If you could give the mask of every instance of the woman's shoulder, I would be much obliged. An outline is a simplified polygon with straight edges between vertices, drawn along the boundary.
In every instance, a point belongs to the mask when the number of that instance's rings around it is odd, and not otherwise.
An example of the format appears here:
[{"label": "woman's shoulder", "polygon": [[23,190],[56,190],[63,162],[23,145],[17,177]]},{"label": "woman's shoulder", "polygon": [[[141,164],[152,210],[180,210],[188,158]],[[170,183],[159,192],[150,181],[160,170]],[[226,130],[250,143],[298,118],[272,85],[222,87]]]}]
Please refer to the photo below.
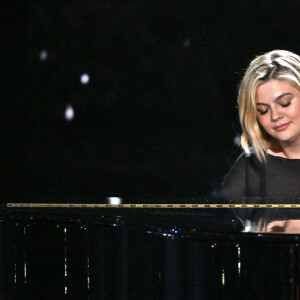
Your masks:
[{"label": "woman's shoulder", "polygon": [[253,166],[258,166],[260,163],[255,153],[254,149],[250,148],[248,152],[243,151],[238,157],[234,163],[232,168],[240,167],[244,167],[249,164]]},{"label": "woman's shoulder", "polygon": [[247,153],[243,151],[238,157],[229,171],[226,175],[221,185],[221,191],[220,195],[225,198],[237,199],[241,200],[245,197],[247,193],[249,180],[255,185],[259,182],[261,168],[261,164],[257,158],[256,153],[252,150]]}]

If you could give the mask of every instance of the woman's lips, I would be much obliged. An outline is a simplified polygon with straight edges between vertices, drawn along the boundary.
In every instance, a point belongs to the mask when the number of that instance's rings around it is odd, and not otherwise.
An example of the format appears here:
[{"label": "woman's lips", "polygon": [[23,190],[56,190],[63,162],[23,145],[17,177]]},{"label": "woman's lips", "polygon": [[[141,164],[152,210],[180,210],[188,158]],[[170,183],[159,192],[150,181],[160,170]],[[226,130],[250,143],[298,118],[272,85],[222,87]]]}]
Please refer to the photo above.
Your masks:
[{"label": "woman's lips", "polygon": [[273,128],[277,131],[281,131],[285,129],[289,126],[290,123],[284,123],[286,124],[279,125]]}]

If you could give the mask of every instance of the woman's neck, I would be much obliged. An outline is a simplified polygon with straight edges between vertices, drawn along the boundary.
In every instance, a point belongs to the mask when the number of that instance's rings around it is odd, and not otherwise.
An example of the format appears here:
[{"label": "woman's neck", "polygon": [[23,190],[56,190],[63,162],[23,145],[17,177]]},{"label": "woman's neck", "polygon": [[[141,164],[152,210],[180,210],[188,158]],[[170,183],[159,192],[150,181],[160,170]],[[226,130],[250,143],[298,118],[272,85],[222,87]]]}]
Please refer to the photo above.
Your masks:
[{"label": "woman's neck", "polygon": [[289,143],[275,143],[277,144],[273,144],[267,149],[267,153],[268,153],[274,156],[277,156],[290,159],[300,159],[300,145],[293,143],[287,144]]}]

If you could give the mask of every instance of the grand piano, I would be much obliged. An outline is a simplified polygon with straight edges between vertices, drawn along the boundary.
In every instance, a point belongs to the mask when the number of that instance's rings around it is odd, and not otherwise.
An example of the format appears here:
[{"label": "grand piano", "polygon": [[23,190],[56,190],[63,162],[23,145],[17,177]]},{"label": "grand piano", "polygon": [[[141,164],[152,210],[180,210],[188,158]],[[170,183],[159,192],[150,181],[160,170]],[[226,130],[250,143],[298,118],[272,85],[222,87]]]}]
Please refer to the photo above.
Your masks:
[{"label": "grand piano", "polygon": [[[296,233],[268,232],[261,225],[277,220],[296,219],[300,205],[281,204],[277,205],[267,204],[230,204],[214,199],[181,199],[165,201],[154,201],[141,204],[141,198],[137,201],[123,199],[119,204],[110,204],[104,200],[97,203],[83,204],[78,202],[44,203],[20,203],[14,202],[2,204],[0,219],[1,256],[0,265],[0,299],[94,299],[123,300],[142,299],[148,300],[164,299],[171,300],[190,299],[299,299],[299,254],[300,236]],[[240,215],[250,212],[260,217],[252,220],[241,220]]]}]

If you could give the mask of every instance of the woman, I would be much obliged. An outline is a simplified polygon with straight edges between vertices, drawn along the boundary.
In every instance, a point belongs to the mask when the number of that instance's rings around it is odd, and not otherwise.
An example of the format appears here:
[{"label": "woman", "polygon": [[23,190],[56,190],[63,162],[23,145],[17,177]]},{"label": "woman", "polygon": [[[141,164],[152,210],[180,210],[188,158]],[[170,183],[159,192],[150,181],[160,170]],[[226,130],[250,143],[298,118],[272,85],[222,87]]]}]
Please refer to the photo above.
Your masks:
[{"label": "woman", "polygon": [[[238,97],[239,113],[242,130],[241,143],[244,152],[238,159],[225,179],[222,188],[222,196],[237,203],[297,203],[300,198],[300,57],[292,52],[281,50],[275,50],[254,58],[248,67],[240,85]],[[254,212],[246,210],[241,217],[245,219],[254,219]],[[269,231],[275,230],[271,222],[268,226]]]}]

